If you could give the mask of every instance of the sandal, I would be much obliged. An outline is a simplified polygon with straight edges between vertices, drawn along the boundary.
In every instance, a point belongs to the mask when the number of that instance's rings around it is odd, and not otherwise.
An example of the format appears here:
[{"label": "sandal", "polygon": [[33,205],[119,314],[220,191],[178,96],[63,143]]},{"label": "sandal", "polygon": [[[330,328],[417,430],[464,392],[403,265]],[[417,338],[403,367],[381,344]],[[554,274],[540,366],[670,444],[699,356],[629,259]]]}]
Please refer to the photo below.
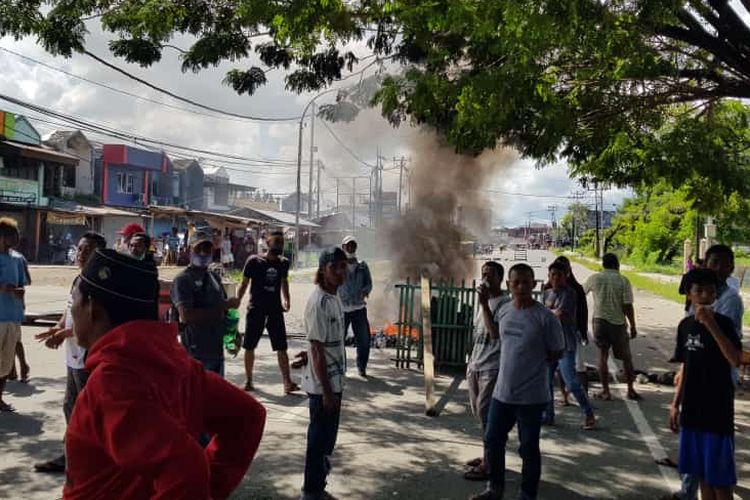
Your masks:
[{"label": "sandal", "polygon": [[285,385],[284,390],[285,394],[288,395],[301,390],[299,386],[295,383],[291,383],[290,385]]},{"label": "sandal", "polygon": [[464,479],[471,481],[484,481],[490,477],[484,467],[479,466],[475,466],[467,470],[464,474]]},{"label": "sandal", "polygon": [[627,399],[634,401],[639,401],[643,400],[643,397],[639,394],[633,391],[634,392],[629,392],[627,395]]},{"label": "sandal", "polygon": [[65,473],[65,462],[58,459],[54,459],[56,460],[52,460],[34,465],[34,469],[36,472],[47,473]]},{"label": "sandal", "polygon": [[678,468],[678,464],[674,462],[671,458],[667,457],[665,458],[659,459],[655,461],[656,464],[662,466],[674,468]]},{"label": "sandal", "polygon": [[250,392],[255,390],[255,388],[251,381],[250,383],[249,381],[245,383],[244,390]]},{"label": "sandal", "polygon": [[481,458],[475,458],[466,462],[466,466],[471,468],[475,467],[479,465],[483,462],[483,459]]},{"label": "sandal", "polygon": [[591,418],[587,417],[582,428],[582,429],[586,431],[593,430],[595,429],[597,422],[597,420],[592,414]]}]

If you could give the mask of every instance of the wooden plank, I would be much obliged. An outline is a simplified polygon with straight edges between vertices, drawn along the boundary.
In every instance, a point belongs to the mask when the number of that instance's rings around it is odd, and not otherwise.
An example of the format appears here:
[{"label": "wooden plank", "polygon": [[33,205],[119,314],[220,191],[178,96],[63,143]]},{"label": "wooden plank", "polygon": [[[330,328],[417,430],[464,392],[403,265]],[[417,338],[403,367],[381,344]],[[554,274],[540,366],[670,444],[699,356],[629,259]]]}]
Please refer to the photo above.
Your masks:
[{"label": "wooden plank", "polygon": [[436,416],[434,389],[434,363],[432,347],[432,340],[431,317],[430,318],[431,307],[430,280],[424,273],[421,280],[422,329],[423,333],[423,360],[425,388],[425,413],[429,416]]}]

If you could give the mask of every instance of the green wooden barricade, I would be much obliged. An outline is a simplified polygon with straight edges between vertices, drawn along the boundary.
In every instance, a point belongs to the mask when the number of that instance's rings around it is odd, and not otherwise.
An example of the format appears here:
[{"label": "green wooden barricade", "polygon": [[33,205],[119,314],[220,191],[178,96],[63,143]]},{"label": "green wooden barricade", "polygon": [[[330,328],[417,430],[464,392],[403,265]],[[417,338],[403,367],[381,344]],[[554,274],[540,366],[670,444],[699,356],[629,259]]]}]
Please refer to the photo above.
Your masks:
[{"label": "green wooden barricade", "polygon": [[[465,369],[473,344],[473,326],[476,308],[476,282],[472,281],[469,287],[464,280],[458,285],[454,282],[430,282],[431,304],[431,319],[433,342],[433,352],[436,368]],[[395,361],[398,368],[410,368],[414,365],[421,369],[423,364],[423,344],[420,282],[413,283],[409,280],[405,283],[397,284],[396,288],[399,292],[399,317],[397,322],[396,353]],[[542,281],[538,280],[533,295],[536,300],[540,300]]]}]

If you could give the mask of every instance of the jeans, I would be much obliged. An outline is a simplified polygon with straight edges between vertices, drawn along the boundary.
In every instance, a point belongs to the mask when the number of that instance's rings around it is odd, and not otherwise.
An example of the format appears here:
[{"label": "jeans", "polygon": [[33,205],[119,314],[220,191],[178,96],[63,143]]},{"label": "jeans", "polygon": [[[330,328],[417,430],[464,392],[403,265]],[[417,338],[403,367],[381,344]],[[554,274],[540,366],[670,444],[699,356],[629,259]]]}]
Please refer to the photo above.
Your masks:
[{"label": "jeans", "polygon": [[593,408],[586,393],[577,377],[576,368],[576,350],[565,350],[560,361],[549,367],[549,383],[551,400],[546,409],[544,416],[545,420],[554,420],[554,374],[556,369],[559,368],[560,374],[569,392],[572,393],[579,405],[584,416],[588,416],[593,415]]},{"label": "jeans", "polygon": [[203,366],[205,370],[213,372],[224,378],[225,374],[224,359],[212,360],[202,359],[196,357],[195,359],[200,362]]},{"label": "jeans", "polygon": [[303,490],[305,498],[318,499],[326,487],[326,478],[331,469],[329,456],[333,453],[337,437],[340,417],[340,409],[332,414],[325,413],[323,406],[323,395],[308,394],[310,422],[308,427]]},{"label": "jeans", "polygon": [[541,473],[541,455],[539,446],[542,416],[546,404],[524,405],[516,405],[503,403],[493,398],[490,405],[487,429],[485,437],[485,462],[489,476],[488,489],[502,497],[505,484],[505,452],[508,434],[517,422],[520,445],[518,452],[523,462],[522,468],[521,499],[536,499]]},{"label": "jeans", "polygon": [[690,474],[681,474],[681,489],[678,495],[681,500],[697,500],[698,496],[698,492],[700,485],[700,477]]},{"label": "jeans", "polygon": [[83,390],[89,375],[85,369],[75,369],[68,366],[67,369],[66,385],[63,406],[63,410],[65,417],[66,423],[69,423],[75,403],[79,394]]},{"label": "jeans", "polygon": [[369,358],[370,348],[370,326],[367,315],[367,309],[363,308],[355,311],[345,313],[345,332],[348,331],[349,325],[351,324],[355,339],[357,350],[357,365],[358,369],[364,371],[366,369]]}]

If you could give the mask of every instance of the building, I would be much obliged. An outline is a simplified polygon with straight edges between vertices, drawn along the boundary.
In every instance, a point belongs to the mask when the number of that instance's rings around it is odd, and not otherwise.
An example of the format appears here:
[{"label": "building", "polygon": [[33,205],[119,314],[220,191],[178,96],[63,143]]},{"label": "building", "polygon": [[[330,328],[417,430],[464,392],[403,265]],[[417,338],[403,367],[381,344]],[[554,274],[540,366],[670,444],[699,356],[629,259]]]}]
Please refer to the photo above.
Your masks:
[{"label": "building", "polygon": [[174,172],[178,176],[179,190],[179,198],[183,208],[194,210],[203,210],[205,203],[204,183],[205,175],[203,170],[197,160],[191,159],[177,159],[172,161]]},{"label": "building", "polygon": [[106,205],[120,207],[143,208],[149,205],[176,206],[180,204],[179,178],[173,172],[171,161],[164,152],[155,152],[120,144],[105,144],[96,159],[97,165],[94,185],[100,189],[102,203]]},{"label": "building", "polygon": [[74,156],[78,158],[78,164],[75,170],[75,177],[72,188],[67,185],[62,187],[62,191],[63,195],[68,197],[77,195],[90,196],[94,195],[94,163],[93,146],[86,137],[79,129],[72,131],[56,131],[43,141],[43,144],[59,152],[65,153]]},{"label": "building", "polygon": [[232,210],[237,200],[241,200],[252,199],[257,188],[240,184],[232,183],[226,170],[222,167],[212,167],[204,169],[204,196],[205,210],[217,212],[223,212]]}]

